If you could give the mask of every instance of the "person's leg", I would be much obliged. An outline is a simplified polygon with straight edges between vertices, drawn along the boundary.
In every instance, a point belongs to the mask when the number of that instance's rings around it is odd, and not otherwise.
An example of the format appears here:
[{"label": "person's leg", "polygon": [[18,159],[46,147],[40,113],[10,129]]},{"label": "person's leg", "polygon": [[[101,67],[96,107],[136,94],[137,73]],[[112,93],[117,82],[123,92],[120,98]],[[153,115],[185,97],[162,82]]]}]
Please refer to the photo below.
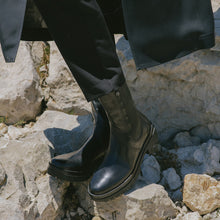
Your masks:
[{"label": "person's leg", "polygon": [[115,46],[112,40],[101,11],[95,0],[67,0],[63,1],[57,0],[35,0],[40,9],[51,32],[64,58],[85,95],[88,100],[92,100],[98,97],[104,109],[107,114],[110,126],[110,139],[108,143],[108,149],[104,161],[94,174],[90,183],[89,192],[92,198],[96,200],[104,200],[109,199],[122,193],[126,190],[133,184],[137,177],[144,154],[152,148],[153,144],[157,137],[154,127],[151,124],[135,107],[130,93],[125,81],[115,49]]},{"label": "person's leg", "polygon": [[[63,1],[53,0],[34,0],[50,32],[65,60],[88,101],[107,93],[119,87],[124,81],[124,79],[119,61],[116,52],[112,36],[109,32],[100,8],[94,0],[90,1],[82,0],[67,0]],[[81,146],[79,151],[61,155],[54,157],[51,161],[48,168],[48,173],[61,179],[72,181],[81,181],[89,178],[95,169],[99,164],[104,155],[108,145],[109,131],[109,123],[106,115],[99,103],[93,101],[92,103],[95,115],[94,131],[91,137]],[[79,149],[78,145],[75,149]]]},{"label": "person's leg", "polygon": [[34,0],[39,9],[47,25],[50,32],[73,75],[83,92],[87,100],[90,101],[119,88],[125,81],[119,61],[116,52],[115,45],[113,41],[100,8],[95,0]]}]

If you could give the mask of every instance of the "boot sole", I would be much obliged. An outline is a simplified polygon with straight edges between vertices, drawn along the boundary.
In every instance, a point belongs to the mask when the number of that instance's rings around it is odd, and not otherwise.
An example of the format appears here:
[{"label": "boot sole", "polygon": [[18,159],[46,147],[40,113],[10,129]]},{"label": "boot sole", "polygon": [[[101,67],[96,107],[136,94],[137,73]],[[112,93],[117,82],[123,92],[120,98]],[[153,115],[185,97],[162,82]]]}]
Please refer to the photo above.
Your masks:
[{"label": "boot sole", "polygon": [[[56,177],[62,180],[64,180],[72,182],[79,182],[88,180],[92,175],[102,161],[103,160],[103,156],[96,159],[93,164],[93,166],[89,166],[87,167],[91,169],[90,170],[86,170],[86,172],[79,172],[66,169],[62,169],[53,165],[54,164],[50,163],[49,164],[47,171],[48,174],[54,177]],[[95,163],[96,165],[95,167],[94,165]]]},{"label": "boot sole", "polygon": [[88,188],[88,192],[91,198],[96,201],[107,201],[114,198],[119,196],[127,191],[133,186],[137,179],[140,172],[140,166],[143,160],[145,154],[149,152],[149,153],[153,152],[153,147],[157,142],[158,144],[158,139],[157,134],[155,129],[151,124],[151,128],[148,136],[145,141],[137,159],[136,163],[134,168],[128,177],[119,185],[110,191],[106,193],[102,194],[92,194]]}]

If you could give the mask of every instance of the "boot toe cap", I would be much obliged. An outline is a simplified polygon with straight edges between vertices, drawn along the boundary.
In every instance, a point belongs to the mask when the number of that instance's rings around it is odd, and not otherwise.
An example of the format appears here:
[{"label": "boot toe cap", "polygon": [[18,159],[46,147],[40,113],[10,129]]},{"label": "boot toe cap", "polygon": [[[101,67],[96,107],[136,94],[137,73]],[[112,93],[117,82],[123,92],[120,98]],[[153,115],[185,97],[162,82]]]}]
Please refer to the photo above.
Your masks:
[{"label": "boot toe cap", "polygon": [[[107,167],[109,168],[104,168],[97,171],[93,176],[90,182],[89,187],[89,193],[95,195],[100,195],[108,193],[120,184],[124,180],[127,175],[128,170],[126,168],[112,167]],[[119,171],[120,169],[120,173]]]}]

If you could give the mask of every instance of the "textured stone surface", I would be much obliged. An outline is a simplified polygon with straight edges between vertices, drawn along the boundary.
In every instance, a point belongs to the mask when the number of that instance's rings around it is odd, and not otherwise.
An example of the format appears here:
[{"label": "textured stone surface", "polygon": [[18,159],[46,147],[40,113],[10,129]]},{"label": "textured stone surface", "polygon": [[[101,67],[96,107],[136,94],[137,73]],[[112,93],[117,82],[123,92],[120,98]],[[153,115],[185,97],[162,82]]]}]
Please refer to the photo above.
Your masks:
[{"label": "textured stone surface", "polygon": [[6,64],[1,53],[0,56],[0,64],[1,62],[0,71],[0,116],[5,117],[5,121],[10,124],[15,123],[21,120],[28,120],[35,119],[36,115],[40,112],[41,108],[41,104],[42,98],[41,93],[41,89],[39,86],[39,79],[34,67],[33,61],[30,54],[28,45],[23,42],[19,48],[18,55],[15,63],[10,63]]},{"label": "textured stone surface", "polygon": [[150,155],[146,154],[144,158],[143,162],[141,166],[141,169],[143,177],[148,184],[153,183],[157,183],[159,182],[161,177],[160,176],[160,166],[155,157]]},{"label": "textured stone surface", "polygon": [[173,220],[202,220],[203,219],[198,212],[189,212],[191,213],[184,214],[180,214]]},{"label": "textured stone surface", "polygon": [[181,186],[182,185],[181,180],[179,176],[176,172],[174,168],[170,168],[168,169],[163,171],[163,176],[165,180],[165,183],[168,185],[169,189],[174,190],[175,190]]},{"label": "textured stone surface", "polygon": [[46,137],[53,145],[55,150],[55,154],[59,154],[66,153],[71,151],[78,150],[81,146],[93,132],[93,124],[91,115],[79,116],[69,115],[62,112],[52,111],[49,110],[44,112],[33,127],[32,130],[35,131],[43,131]]},{"label": "textured stone surface", "polygon": [[198,145],[200,144],[200,140],[199,135],[197,136],[192,136],[188,133],[190,132],[181,132],[179,133],[175,136],[174,141],[178,147],[185,147],[189,146]]},{"label": "textured stone surface", "polygon": [[68,113],[80,115],[88,114],[91,109],[90,105],[85,99],[78,85],[72,75],[68,67],[63,59],[54,42],[50,42],[50,58],[49,71],[49,75],[46,80],[46,83],[49,88],[49,95],[48,93],[49,99],[47,105],[49,110],[57,110],[62,111]]},{"label": "textured stone surface", "polygon": [[153,184],[141,187],[140,186],[131,190],[122,196],[110,201],[104,202],[95,202],[91,200],[88,196],[87,191],[87,186],[82,184],[77,186],[77,192],[76,192],[80,199],[81,205],[92,214],[100,217],[106,220],[113,220],[111,219],[124,220],[142,219],[151,220],[159,220],[166,219],[170,217],[175,217],[177,213],[177,209],[172,201],[169,197],[167,193],[161,185]]},{"label": "textured stone surface", "polygon": [[6,174],[5,170],[0,162],[0,188],[5,182],[6,178]]},{"label": "textured stone surface", "polygon": [[[82,116],[78,116],[68,115],[62,112],[46,111],[38,120],[36,124],[30,124],[22,128],[11,126],[8,127],[8,131],[0,138],[0,159],[1,163],[0,170],[0,216],[4,219],[20,220],[35,219],[39,216],[43,219],[53,219],[63,214],[62,206],[63,202],[63,197],[70,182],[60,181],[46,174],[48,163],[55,153],[63,153],[66,151],[71,151],[73,147],[77,148],[87,139],[92,130],[92,123],[90,115]],[[11,212],[8,211],[12,205]]]},{"label": "textured stone surface", "polygon": [[210,140],[206,143],[204,143],[198,146],[194,146],[176,149],[176,150],[169,151],[177,155],[177,160],[180,164],[181,166],[181,174],[183,179],[186,174],[192,173],[205,174],[213,175],[215,173],[220,173],[220,141],[214,140]]},{"label": "textured stone surface", "polygon": [[207,175],[190,174],[185,176],[184,180],[183,197],[183,202],[193,211],[198,211],[201,215],[209,213],[220,207],[220,182],[211,177]]}]

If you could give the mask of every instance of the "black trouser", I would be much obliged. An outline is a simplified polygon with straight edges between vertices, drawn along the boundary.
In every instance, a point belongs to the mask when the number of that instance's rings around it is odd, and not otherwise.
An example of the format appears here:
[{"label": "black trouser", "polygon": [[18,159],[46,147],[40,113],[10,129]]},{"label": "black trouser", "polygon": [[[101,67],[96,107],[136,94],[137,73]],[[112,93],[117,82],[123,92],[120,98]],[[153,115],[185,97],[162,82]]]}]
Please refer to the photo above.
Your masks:
[{"label": "black trouser", "polygon": [[[119,61],[116,52],[115,46],[109,28],[114,29],[110,21],[108,27],[101,9],[95,0],[34,0],[45,21],[51,34],[57,45],[63,57],[66,62],[88,101],[89,101],[109,93],[115,90],[122,85],[125,81]],[[110,18],[109,15],[115,11],[106,11],[106,19]],[[120,20],[121,24],[123,27],[123,21]],[[114,10],[117,11],[117,9],[114,5]]]}]

